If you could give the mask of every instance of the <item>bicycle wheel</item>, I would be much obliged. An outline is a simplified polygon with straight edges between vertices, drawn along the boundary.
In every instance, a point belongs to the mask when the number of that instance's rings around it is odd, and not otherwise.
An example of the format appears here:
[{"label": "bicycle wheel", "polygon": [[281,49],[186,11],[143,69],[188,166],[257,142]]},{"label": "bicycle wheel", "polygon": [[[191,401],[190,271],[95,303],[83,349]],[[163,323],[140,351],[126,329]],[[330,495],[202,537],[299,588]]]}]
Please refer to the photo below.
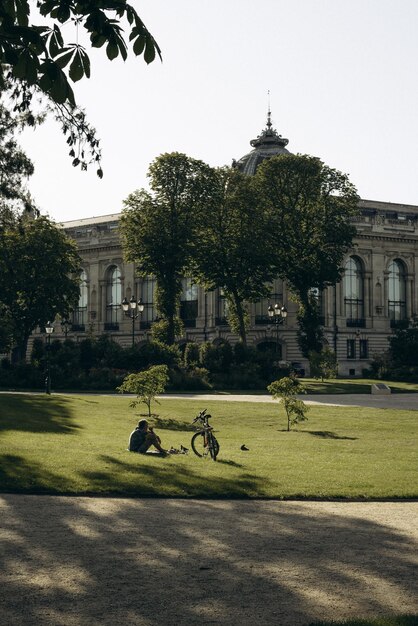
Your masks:
[{"label": "bicycle wheel", "polygon": [[193,435],[191,442],[191,446],[194,452],[198,457],[202,457],[208,455],[208,447],[204,433],[198,432]]},{"label": "bicycle wheel", "polygon": [[215,461],[219,452],[219,447],[220,449],[219,443],[216,438],[212,433],[209,433],[208,438],[208,445],[211,458]]}]

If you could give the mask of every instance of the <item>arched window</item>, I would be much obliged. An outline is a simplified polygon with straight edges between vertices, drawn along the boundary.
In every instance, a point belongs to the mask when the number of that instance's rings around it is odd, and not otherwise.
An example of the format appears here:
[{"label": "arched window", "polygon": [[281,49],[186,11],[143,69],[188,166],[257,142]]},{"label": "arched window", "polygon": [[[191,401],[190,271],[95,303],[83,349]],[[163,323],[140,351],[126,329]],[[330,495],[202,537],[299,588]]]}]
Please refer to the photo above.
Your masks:
[{"label": "arched window", "polygon": [[406,273],[404,263],[398,259],[394,259],[389,265],[388,270],[388,315],[391,322],[391,326],[396,326],[396,323],[406,319]]},{"label": "arched window", "polygon": [[84,330],[87,322],[88,293],[87,284],[87,273],[82,269],[80,276],[79,292],[80,292],[78,304],[74,311],[73,318],[73,330]]},{"label": "arched window", "polygon": [[344,295],[345,313],[347,326],[356,327],[365,327],[364,310],[364,275],[362,263],[358,258],[351,256],[346,262],[344,268],[343,287]]},{"label": "arched window", "polygon": [[121,274],[120,269],[116,266],[112,266],[108,271],[106,285],[106,323],[105,330],[118,330],[118,326],[121,314],[122,288],[121,283]]}]

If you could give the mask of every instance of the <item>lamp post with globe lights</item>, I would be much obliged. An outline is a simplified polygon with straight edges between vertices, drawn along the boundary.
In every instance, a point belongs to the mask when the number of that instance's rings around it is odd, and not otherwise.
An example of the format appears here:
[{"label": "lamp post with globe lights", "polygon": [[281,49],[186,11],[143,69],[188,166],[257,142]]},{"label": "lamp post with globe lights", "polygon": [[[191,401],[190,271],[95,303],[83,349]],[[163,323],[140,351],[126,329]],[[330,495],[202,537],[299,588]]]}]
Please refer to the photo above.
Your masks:
[{"label": "lamp post with globe lights", "polygon": [[125,297],[122,302],[122,308],[124,312],[125,316],[129,317],[132,321],[132,347],[134,347],[135,341],[135,321],[141,314],[144,310],[144,306],[141,299],[137,300],[133,294],[129,301]]},{"label": "lamp post with globe lights", "polygon": [[47,374],[45,383],[46,389],[46,394],[51,395],[51,386],[50,363],[50,348],[51,336],[54,331],[53,325],[48,321],[45,327],[46,334],[47,338],[47,344],[46,348],[47,356]]},{"label": "lamp post with globe lights", "polygon": [[276,352],[278,352],[279,342],[279,328],[284,322],[286,318],[288,313],[285,306],[281,306],[277,303],[273,305],[275,306],[269,305],[268,310],[267,309],[269,319],[274,321],[276,337]]}]

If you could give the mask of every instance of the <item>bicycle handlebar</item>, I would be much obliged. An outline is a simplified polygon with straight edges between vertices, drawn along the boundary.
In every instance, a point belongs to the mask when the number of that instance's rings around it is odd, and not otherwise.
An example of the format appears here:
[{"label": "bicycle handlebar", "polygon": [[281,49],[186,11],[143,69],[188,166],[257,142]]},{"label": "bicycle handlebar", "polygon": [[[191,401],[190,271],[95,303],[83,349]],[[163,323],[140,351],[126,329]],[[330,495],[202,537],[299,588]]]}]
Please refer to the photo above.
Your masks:
[{"label": "bicycle handlebar", "polygon": [[194,423],[200,420],[203,421],[204,419],[208,419],[212,417],[211,416],[210,414],[206,414],[207,409],[204,409],[199,413],[193,421],[193,423]]}]

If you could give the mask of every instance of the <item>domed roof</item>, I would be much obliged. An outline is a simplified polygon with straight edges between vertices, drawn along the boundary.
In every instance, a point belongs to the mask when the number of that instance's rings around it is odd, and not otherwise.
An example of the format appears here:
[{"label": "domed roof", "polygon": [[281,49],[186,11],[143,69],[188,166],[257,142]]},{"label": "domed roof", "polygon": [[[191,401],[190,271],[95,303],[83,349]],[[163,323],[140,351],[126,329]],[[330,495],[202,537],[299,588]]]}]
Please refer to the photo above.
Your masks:
[{"label": "domed roof", "polygon": [[268,112],[266,127],[257,138],[250,141],[250,145],[255,149],[242,157],[237,161],[233,161],[232,165],[237,168],[245,174],[253,175],[260,164],[264,159],[274,156],[291,153],[285,147],[289,140],[280,136],[272,126],[270,109]]}]

